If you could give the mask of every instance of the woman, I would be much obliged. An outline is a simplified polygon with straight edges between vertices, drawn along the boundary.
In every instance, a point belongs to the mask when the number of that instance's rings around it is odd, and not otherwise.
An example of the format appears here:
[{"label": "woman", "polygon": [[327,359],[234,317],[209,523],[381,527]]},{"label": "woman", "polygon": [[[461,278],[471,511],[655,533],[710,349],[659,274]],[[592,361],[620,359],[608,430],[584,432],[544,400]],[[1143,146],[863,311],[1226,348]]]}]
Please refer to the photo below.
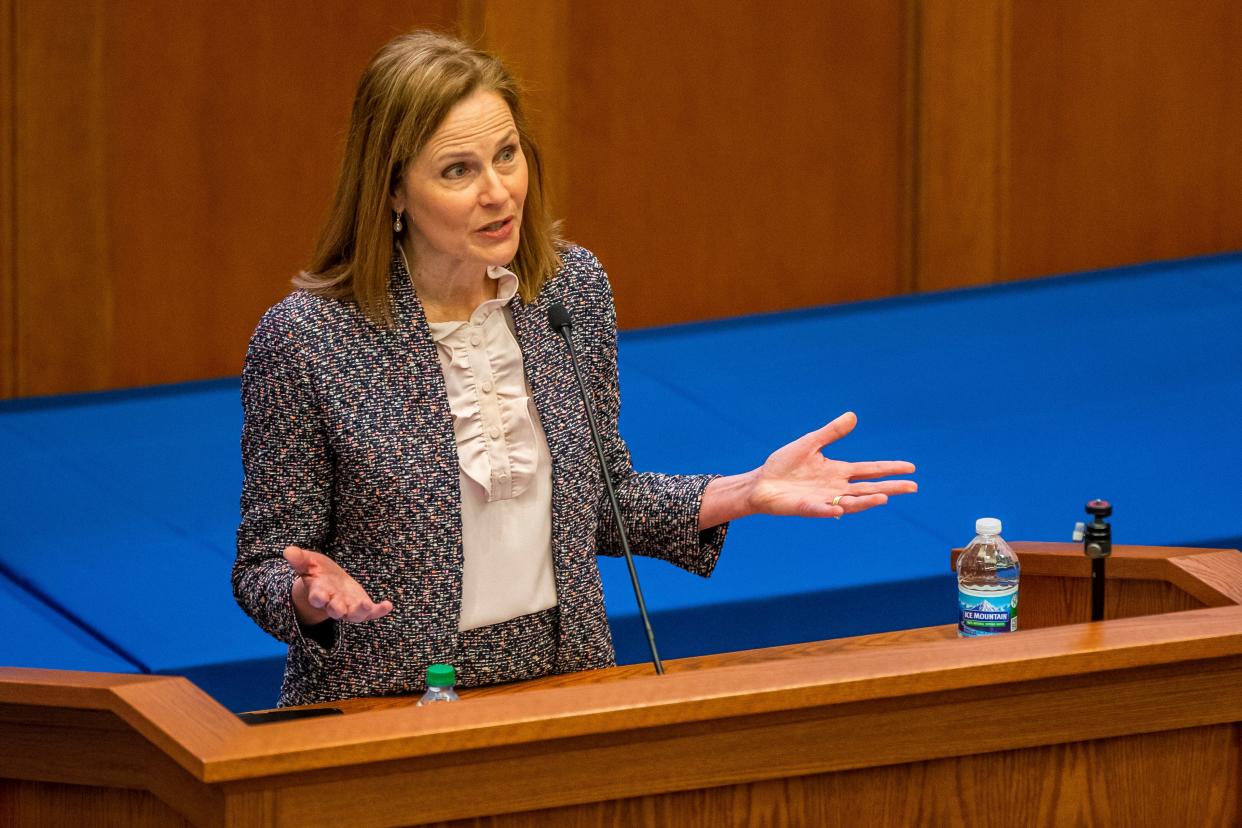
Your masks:
[{"label": "woman", "polygon": [[851,413],[775,452],[759,470],[731,477],[636,474],[619,434],[614,311],[607,276],[590,252],[560,242],[544,205],[539,155],[525,123],[515,82],[496,59],[442,35],[420,32],[396,39],[378,53],[359,83],[338,191],[310,271],[296,280],[300,289],[266,313],[252,340],[243,377],[245,479],[233,585],[237,601],[266,631],[290,644],[281,705],[421,690],[428,663],[452,662],[465,686],[606,666],[614,660],[595,555],[620,553],[567,350],[547,323],[547,308],[558,301],[568,307],[633,548],[705,576],[714,568],[730,520],[756,512],[836,517],[882,504],[891,495],[915,491],[913,481],[876,479],[914,471],[905,462],[845,463],[825,459],[819,449],[853,429]]}]

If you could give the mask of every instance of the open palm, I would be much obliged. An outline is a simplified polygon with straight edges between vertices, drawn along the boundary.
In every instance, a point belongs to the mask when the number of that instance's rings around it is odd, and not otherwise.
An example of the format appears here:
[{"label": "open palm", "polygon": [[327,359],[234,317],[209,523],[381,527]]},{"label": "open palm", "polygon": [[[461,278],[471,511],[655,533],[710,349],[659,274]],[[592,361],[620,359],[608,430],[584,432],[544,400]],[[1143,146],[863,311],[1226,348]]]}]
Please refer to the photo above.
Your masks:
[{"label": "open palm", "polygon": [[916,492],[917,484],[910,480],[879,480],[886,477],[914,473],[915,465],[904,461],[844,462],[825,457],[822,452],[825,447],[850,433],[858,422],[853,412],[846,412],[822,428],[803,436],[771,454],[757,472],[757,478],[751,493],[751,507],[758,513],[815,517],[837,517],[846,513],[854,513],[887,503],[889,496]]}]

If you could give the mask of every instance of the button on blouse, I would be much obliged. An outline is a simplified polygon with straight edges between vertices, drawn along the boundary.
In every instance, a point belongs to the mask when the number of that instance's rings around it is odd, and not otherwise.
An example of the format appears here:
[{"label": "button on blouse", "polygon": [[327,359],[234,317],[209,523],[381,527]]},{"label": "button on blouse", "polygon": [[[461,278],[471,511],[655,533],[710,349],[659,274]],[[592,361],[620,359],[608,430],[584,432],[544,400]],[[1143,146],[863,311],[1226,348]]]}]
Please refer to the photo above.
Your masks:
[{"label": "button on blouse", "polygon": [[497,281],[497,298],[481,303],[466,321],[428,323],[443,370],[453,420],[460,466],[464,559],[462,611],[458,629],[473,629],[549,608],[557,604],[551,554],[551,457],[525,380],[522,356],[507,308],[517,289],[517,276],[503,268],[489,268],[488,275]]}]

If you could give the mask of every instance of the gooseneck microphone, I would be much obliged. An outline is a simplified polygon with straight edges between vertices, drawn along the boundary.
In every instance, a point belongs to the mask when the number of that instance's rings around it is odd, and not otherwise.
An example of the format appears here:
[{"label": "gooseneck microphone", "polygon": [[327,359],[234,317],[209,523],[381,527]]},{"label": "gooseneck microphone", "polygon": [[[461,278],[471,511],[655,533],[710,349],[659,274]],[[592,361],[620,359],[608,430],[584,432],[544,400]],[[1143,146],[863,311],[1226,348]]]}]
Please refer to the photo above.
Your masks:
[{"label": "gooseneck microphone", "polygon": [[584,404],[591,433],[601,467],[602,474],[641,617],[645,630],[656,674],[663,674],[664,670],[657,649],[655,640],[639,582],[622,516],[586,385],[582,376],[572,338],[572,320],[565,306],[559,302],[551,305],[548,317],[551,328],[562,336],[567,344],[574,372]]}]

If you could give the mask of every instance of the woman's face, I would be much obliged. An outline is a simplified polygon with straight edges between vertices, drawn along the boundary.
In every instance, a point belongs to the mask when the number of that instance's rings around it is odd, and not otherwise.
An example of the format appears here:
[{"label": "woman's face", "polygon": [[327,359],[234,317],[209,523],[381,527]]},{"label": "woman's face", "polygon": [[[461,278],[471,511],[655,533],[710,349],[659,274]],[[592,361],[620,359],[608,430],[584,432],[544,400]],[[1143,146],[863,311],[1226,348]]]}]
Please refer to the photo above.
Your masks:
[{"label": "woman's face", "polygon": [[424,275],[448,274],[465,266],[503,266],[509,264],[517,253],[523,206],[528,184],[528,170],[512,115],[506,102],[495,92],[478,90],[455,105],[417,157],[410,163],[397,190],[392,194],[392,208],[408,217],[410,243],[419,272]]}]

